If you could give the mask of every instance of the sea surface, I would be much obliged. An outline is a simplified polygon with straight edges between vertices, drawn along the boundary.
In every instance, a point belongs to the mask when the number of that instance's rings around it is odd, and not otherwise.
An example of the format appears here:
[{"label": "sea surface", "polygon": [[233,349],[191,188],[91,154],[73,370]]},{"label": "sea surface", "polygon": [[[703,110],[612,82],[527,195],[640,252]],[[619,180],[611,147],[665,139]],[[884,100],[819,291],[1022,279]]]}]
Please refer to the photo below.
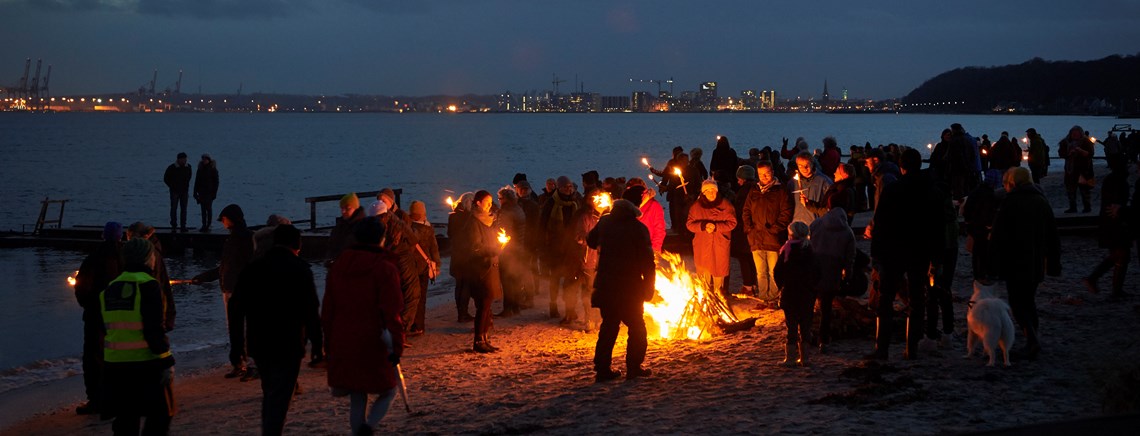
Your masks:
[{"label": "sea surface", "polygon": [[[926,150],[952,122],[962,123],[971,134],[996,139],[1004,129],[1020,139],[1028,127],[1036,128],[1052,147],[1075,124],[1100,137],[1121,120],[1109,117],[852,114],[93,114],[44,114],[0,113],[0,231],[31,231],[44,198],[68,199],[63,226],[143,221],[159,227],[167,226],[169,201],[162,174],[179,152],[186,152],[194,165],[203,152],[217,160],[221,184],[214,211],[232,202],[241,205],[250,224],[260,224],[272,213],[303,220],[309,215],[305,197],[402,187],[405,208],[413,200],[426,201],[430,221],[444,221],[446,196],[483,189],[493,191],[510,183],[516,172],[525,173],[538,190],[545,179],[565,175],[577,180],[587,170],[598,170],[602,176],[646,177],[642,156],[658,167],[666,162],[673,146],[704,148],[707,166],[718,135],[725,135],[742,157],[750,147],[779,146],[782,138],[804,137],[815,150],[826,135],[835,136],[843,149],[850,145],[899,143]],[[81,311],[64,279],[77,269],[86,253],[42,248],[0,249],[0,366],[0,392],[80,374]],[[171,335],[175,353],[226,344],[220,291],[215,285],[175,287],[178,327]],[[167,259],[172,279],[184,279],[217,265],[213,254],[188,255]],[[331,225],[338,212],[335,201],[318,209],[319,225]],[[191,199],[188,224],[195,228],[199,224],[197,207]],[[324,268],[314,264],[319,292],[323,292]]]}]

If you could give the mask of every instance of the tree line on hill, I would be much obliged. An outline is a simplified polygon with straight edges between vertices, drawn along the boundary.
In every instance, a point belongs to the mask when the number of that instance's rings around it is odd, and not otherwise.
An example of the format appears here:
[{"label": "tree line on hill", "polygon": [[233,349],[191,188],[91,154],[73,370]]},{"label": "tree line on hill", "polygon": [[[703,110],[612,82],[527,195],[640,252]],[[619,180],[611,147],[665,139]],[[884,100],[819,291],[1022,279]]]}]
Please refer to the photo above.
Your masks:
[{"label": "tree line on hill", "polygon": [[[1140,55],[1121,56],[1113,55],[1098,60],[1084,61],[1047,61],[1037,57],[1018,65],[958,68],[931,78],[902,99],[908,111],[921,112],[1002,113],[1128,115],[1140,114]],[[957,104],[927,105],[927,103],[961,102]]]}]

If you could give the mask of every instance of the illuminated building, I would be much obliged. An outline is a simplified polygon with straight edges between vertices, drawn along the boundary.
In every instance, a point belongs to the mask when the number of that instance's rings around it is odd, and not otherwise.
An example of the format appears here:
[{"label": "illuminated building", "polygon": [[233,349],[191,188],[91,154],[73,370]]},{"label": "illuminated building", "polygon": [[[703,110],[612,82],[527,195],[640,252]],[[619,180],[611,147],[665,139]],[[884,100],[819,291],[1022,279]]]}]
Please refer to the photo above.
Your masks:
[{"label": "illuminated building", "polygon": [[698,98],[698,108],[703,111],[716,111],[719,102],[716,82],[704,82],[700,84]]}]

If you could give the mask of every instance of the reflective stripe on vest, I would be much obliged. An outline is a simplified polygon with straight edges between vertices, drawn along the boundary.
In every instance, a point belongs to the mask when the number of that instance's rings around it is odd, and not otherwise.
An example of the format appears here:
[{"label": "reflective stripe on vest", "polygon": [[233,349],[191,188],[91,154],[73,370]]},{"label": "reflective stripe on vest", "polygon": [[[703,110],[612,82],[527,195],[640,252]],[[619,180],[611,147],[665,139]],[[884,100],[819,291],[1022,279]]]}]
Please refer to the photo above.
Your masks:
[{"label": "reflective stripe on vest", "polygon": [[159,354],[155,353],[150,350],[143,333],[143,323],[141,311],[141,285],[157,280],[145,272],[124,272],[108,285],[108,290],[115,288],[118,292],[113,299],[110,308],[107,303],[107,289],[99,294],[100,306],[106,330],[104,346],[104,359],[108,362],[137,362],[161,359],[172,355],[169,351]]}]

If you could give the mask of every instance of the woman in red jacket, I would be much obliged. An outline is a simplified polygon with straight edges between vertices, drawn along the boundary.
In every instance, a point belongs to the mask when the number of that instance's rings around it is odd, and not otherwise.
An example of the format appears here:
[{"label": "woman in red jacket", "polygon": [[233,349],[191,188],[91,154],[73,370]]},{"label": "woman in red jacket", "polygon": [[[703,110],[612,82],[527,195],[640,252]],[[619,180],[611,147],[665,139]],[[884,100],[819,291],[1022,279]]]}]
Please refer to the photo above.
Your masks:
[{"label": "woman in red jacket", "polygon": [[[328,383],[334,396],[350,396],[350,423],[354,434],[369,434],[384,416],[394,397],[397,384],[395,367],[399,362],[405,340],[403,324],[400,314],[404,307],[396,256],[390,252],[380,248],[385,230],[383,224],[373,216],[360,222],[356,227],[354,235],[358,243],[341,253],[328,272],[321,313],[325,336],[328,364]],[[367,416],[365,421],[368,394],[379,394]]]},{"label": "woman in red jacket", "polygon": [[710,283],[713,289],[720,292],[727,297],[724,286],[725,279],[730,273],[730,234],[737,224],[734,207],[730,201],[719,196],[717,182],[709,178],[701,184],[701,197],[691,206],[687,221],[687,228],[694,233],[693,247],[696,270],[701,279]]}]

